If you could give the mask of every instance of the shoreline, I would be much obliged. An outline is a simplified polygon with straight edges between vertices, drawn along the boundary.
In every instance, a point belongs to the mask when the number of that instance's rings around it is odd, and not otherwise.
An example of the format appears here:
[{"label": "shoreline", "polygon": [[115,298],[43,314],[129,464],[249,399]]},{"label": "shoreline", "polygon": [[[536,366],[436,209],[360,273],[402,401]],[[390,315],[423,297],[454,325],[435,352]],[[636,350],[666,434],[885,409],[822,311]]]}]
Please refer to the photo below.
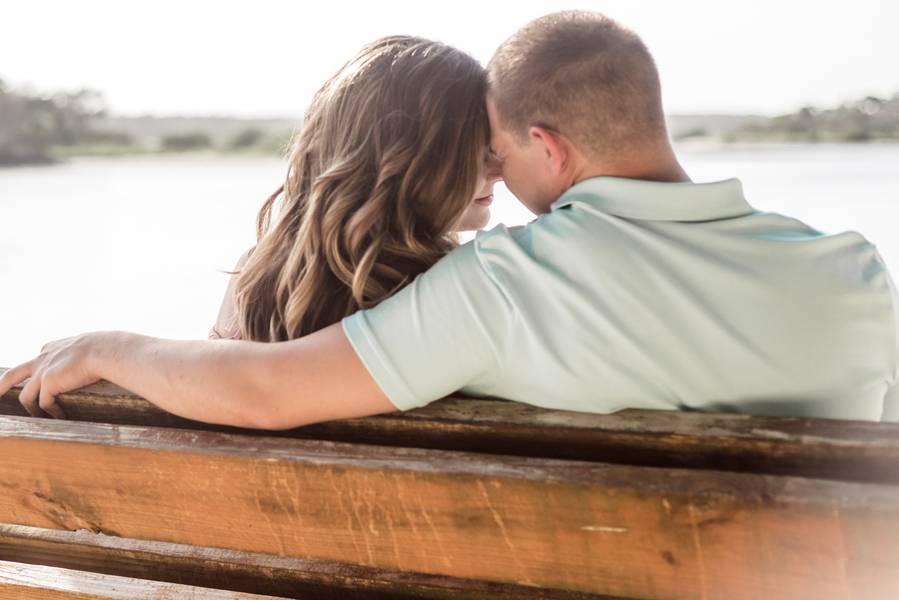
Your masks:
[{"label": "shoreline", "polygon": [[[74,147],[61,151],[55,148],[49,157],[28,161],[0,162],[0,169],[13,169],[23,167],[52,167],[62,165],[74,160],[78,161],[94,159],[126,159],[141,158],[154,159],[241,158],[284,159],[284,152],[274,152],[262,149],[233,150],[221,149],[205,149],[178,151],[164,151],[135,147],[127,150],[114,148]],[[677,152],[719,152],[781,150],[819,148],[823,149],[852,147],[861,149],[888,148],[899,146],[899,139],[886,139],[859,141],[779,141],[775,140],[757,141],[728,141],[713,137],[703,138],[696,137],[672,141]]]}]

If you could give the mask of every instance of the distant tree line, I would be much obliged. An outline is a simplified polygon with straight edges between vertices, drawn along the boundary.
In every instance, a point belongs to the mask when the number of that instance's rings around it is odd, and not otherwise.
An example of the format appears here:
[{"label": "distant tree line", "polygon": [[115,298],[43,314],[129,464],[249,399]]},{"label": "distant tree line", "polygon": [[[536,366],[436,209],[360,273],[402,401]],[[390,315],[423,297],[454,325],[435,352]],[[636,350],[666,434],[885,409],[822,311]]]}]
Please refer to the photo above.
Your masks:
[{"label": "distant tree line", "polygon": [[52,147],[103,142],[127,143],[122,134],[114,132],[99,132],[92,129],[90,123],[106,114],[106,106],[100,93],[86,89],[70,92],[62,92],[49,95],[42,95],[12,90],[0,79],[0,164],[19,164],[52,161]]},{"label": "distant tree line", "polygon": [[227,152],[244,152],[283,153],[289,137],[289,132],[272,136],[257,128],[250,127],[242,130],[229,139],[225,139],[217,145],[209,134],[197,131],[162,136],[159,143],[159,150],[170,152],[182,152],[215,149]]},{"label": "distant tree line", "polygon": [[[100,93],[88,89],[50,94],[43,94],[11,89],[0,79],[0,165],[52,162],[55,157],[83,154],[128,154],[132,153],[212,151],[284,154],[290,135],[290,131],[273,131],[271,125],[265,125],[266,132],[248,121],[244,129],[234,129],[240,120],[219,119],[216,126],[202,125],[205,119],[184,119],[184,127],[154,135],[128,128],[134,135],[118,128],[128,126],[122,119],[108,119],[105,101]],[[724,141],[829,142],[861,142],[881,140],[899,140],[899,92],[890,98],[868,97],[830,109],[805,107],[794,113],[770,118],[752,118],[728,133],[710,134],[705,122],[700,122],[677,134],[676,139],[723,137]],[[166,122],[152,117],[146,117],[151,124]]]},{"label": "distant tree line", "polygon": [[[239,120],[223,118],[217,120],[218,125],[203,124],[210,119],[184,119],[184,128],[175,131],[155,132],[126,131],[128,118],[109,118],[106,104],[101,94],[90,89],[46,94],[11,88],[0,79],[0,166],[52,162],[58,158],[79,155],[117,155],[143,153],[213,151],[250,153],[283,154],[290,136],[289,129],[274,131],[261,129],[250,124],[231,133],[227,131],[240,126]],[[174,119],[146,117],[151,122],[169,122]]]},{"label": "distant tree line", "polygon": [[732,141],[836,142],[861,142],[881,140],[899,140],[899,92],[890,98],[880,98],[872,96],[831,109],[820,110],[814,107],[805,107],[794,113],[775,117],[763,122],[755,122],[745,125],[728,137]]}]

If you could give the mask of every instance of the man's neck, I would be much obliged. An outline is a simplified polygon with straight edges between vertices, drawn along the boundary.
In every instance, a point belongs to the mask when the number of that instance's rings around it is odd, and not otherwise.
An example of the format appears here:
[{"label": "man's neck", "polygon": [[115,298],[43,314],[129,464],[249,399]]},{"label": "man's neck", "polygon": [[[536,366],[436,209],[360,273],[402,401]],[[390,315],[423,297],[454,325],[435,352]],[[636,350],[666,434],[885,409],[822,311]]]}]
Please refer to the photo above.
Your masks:
[{"label": "man's neck", "polygon": [[585,162],[572,172],[572,185],[593,177],[605,176],[664,182],[688,182],[692,181],[678,161],[673,151],[669,151],[644,155],[636,159],[616,159],[615,161]]}]

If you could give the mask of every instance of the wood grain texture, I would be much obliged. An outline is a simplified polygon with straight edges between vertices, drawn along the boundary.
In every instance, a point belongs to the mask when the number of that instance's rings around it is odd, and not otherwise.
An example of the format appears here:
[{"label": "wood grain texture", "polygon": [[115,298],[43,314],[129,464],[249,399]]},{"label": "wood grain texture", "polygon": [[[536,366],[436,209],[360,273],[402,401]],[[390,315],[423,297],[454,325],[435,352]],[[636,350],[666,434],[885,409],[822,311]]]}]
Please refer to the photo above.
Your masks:
[{"label": "wood grain texture", "polygon": [[0,561],[0,597],[18,600],[25,598],[37,600],[83,600],[90,599],[123,600],[270,600],[277,597],[227,591],[94,573],[46,566]]},{"label": "wood grain texture", "polygon": [[899,597],[899,489],[895,486],[762,475],[625,466],[573,461],[384,447],[170,429],[2,417],[0,427],[0,522],[61,530],[87,529],[96,533],[315,560],[330,560],[377,568],[646,599],[793,599],[797,597],[875,599]]},{"label": "wood grain texture", "polygon": [[[639,465],[793,475],[854,481],[899,483],[899,424],[800,418],[783,418],[689,412],[629,410],[607,415],[548,410],[514,402],[449,398],[412,411],[316,424],[284,432],[263,432],[210,425],[179,418],[112,384],[104,382],[60,397],[60,403],[71,420],[168,427],[394,446],[470,451],[483,453],[569,459]],[[26,416],[18,400],[18,388],[0,399],[0,414]]]},{"label": "wood grain texture", "polygon": [[316,561],[239,551],[115,537],[84,530],[66,531],[0,524],[0,559],[143,579],[309,600],[469,599],[520,600],[616,600],[610,597],[561,590],[545,589],[410,572],[400,572],[331,561]]}]

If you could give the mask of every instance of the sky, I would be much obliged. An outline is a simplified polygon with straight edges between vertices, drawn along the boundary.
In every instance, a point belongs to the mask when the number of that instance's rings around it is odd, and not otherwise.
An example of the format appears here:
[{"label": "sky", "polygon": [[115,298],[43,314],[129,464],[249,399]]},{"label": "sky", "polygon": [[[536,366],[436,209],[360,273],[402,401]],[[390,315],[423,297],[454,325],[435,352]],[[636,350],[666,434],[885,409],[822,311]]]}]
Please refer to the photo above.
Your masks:
[{"label": "sky", "polygon": [[252,117],[299,117],[320,84],[364,44],[383,35],[402,33],[418,35],[450,43],[486,63],[498,45],[515,30],[537,16],[562,9],[575,8],[601,11],[640,33],[660,66],[666,110],[670,113],[731,113],[782,114],[806,105],[828,106],[870,95],[891,95],[899,91],[899,3],[895,0],[812,1],[800,0],[709,1],[693,0],[558,2],[531,0],[500,2],[456,0],[452,2],[310,2],[275,0],[0,0],[0,77],[9,84],[47,91],[87,87],[102,91],[113,112],[128,115],[147,114],[228,115]]}]

